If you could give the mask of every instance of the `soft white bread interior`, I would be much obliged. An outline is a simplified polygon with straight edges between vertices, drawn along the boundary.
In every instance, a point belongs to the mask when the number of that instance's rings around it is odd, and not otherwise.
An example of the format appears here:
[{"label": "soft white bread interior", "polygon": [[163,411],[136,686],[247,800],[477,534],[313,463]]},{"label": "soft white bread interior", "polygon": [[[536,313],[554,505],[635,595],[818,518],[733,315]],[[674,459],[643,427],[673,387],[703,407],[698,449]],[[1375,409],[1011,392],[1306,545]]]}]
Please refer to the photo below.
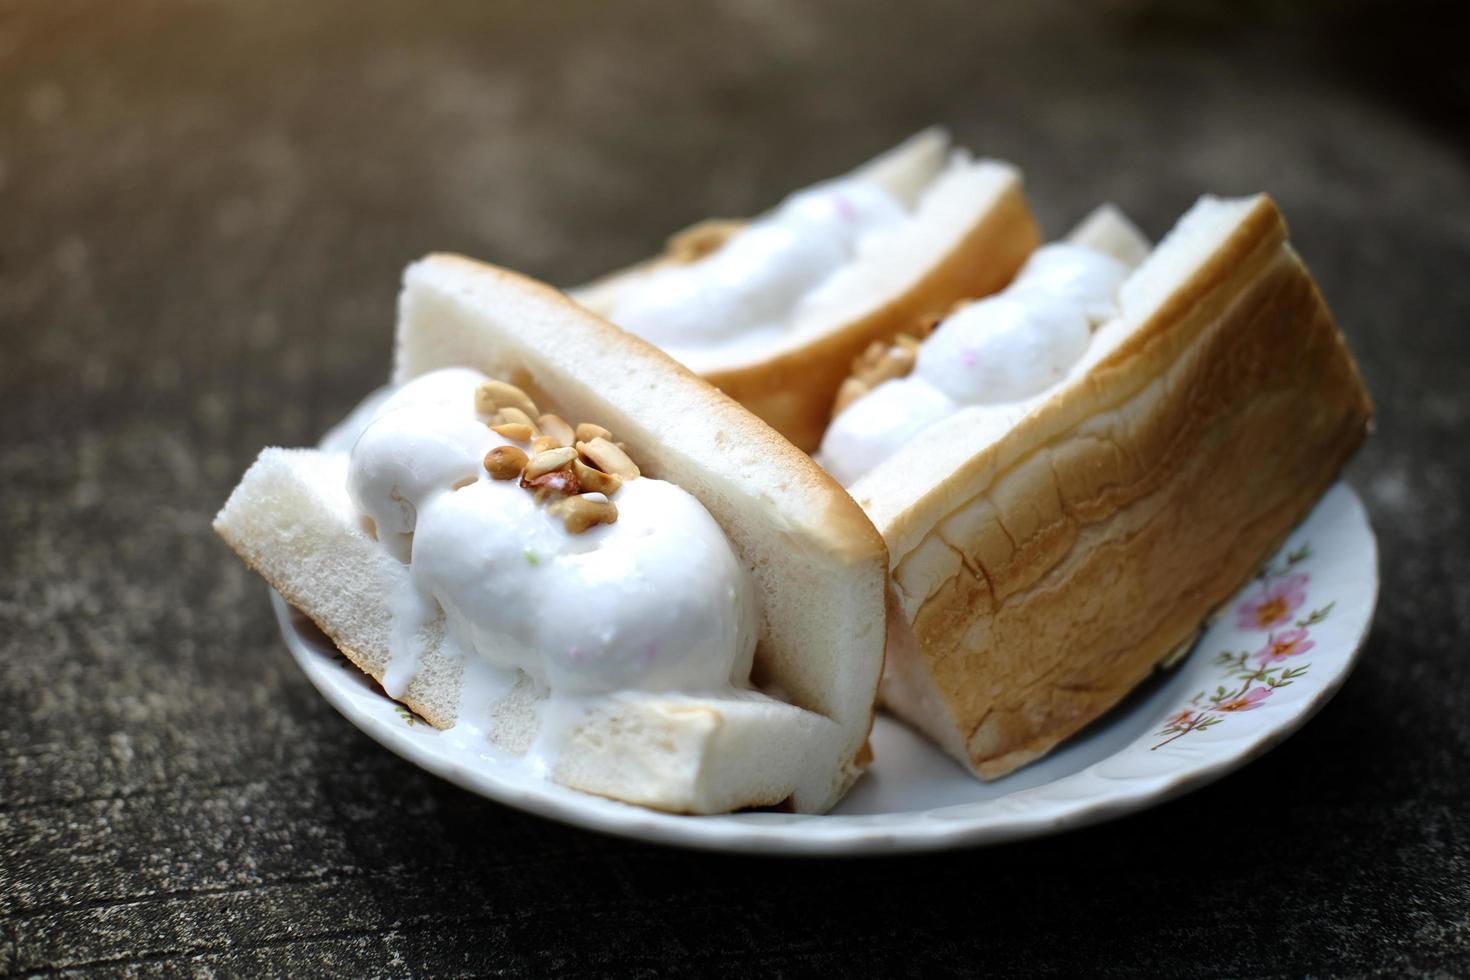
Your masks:
[{"label": "soft white bread interior", "polygon": [[[753,691],[720,696],[628,691],[581,705],[588,712],[563,734],[548,767],[552,779],[577,789],[671,812],[710,813],[781,804],[809,777],[809,761],[789,747],[832,741],[838,734],[832,720]],[[408,569],[371,538],[346,492],[347,456],[342,453],[272,448],[262,451],[218,516],[214,527],[246,562],[310,617],[363,672],[381,681],[388,664],[392,628],[392,595],[408,586]],[[486,720],[486,738],[508,752],[524,755],[540,737],[546,698],[527,681],[513,686],[466,684],[466,675],[484,667],[469,662],[448,643],[442,615],[419,636],[421,666],[402,700],[437,727],[452,728],[463,714]],[[483,694],[484,704],[465,702]]]},{"label": "soft white bread interior", "polygon": [[1239,200],[1202,199],[1123,285],[1120,316],[1099,327],[1083,360],[1060,386],[1005,426],[983,425],[966,410],[928,429],[850,488],[888,542],[896,604],[883,701],[984,777],[999,776],[1037,757],[1105,711],[1193,635],[1310,509],[1366,434],[1372,408],[1353,361],[1311,277],[1287,241],[1285,225],[1274,203],[1265,195]]},{"label": "soft white bread interior", "polygon": [[863,766],[885,642],[884,593],[888,559],[881,538],[858,506],[826,473],[757,418],[646,343],[611,326],[552,289],[515,274],[458,257],[438,255],[408,267],[401,296],[395,381],[402,382],[440,367],[469,366],[518,385],[565,417],[595,419],[616,433],[646,474],[675,483],[699,499],[722,527],[754,577],[762,619],[753,680],[778,691],[790,703],[833,721],[832,735],[787,748],[802,759],[802,780],[792,793],[793,806],[802,811],[823,811],[842,795]]},{"label": "soft white bread interior", "polygon": [[1106,203],[1091,211],[1066,237],[1069,242],[1099,251],[1116,259],[1130,269],[1137,269],[1148,256],[1152,247],[1149,239],[1114,205]]},{"label": "soft white bread interior", "polygon": [[950,161],[954,149],[952,137],[944,127],[932,126],[909,137],[896,146],[882,153],[851,171],[849,177],[873,183],[883,188],[910,209],[916,208],[924,194]]},{"label": "soft white bread interior", "polygon": [[838,733],[831,719],[767,696],[723,697],[649,693],[626,693],[593,707],[588,718],[566,736],[552,774],[555,781],[584,791],[672,812],[706,814],[785,804],[811,774],[812,763],[800,748],[832,741]]},{"label": "soft white bread interior", "polygon": [[[388,666],[393,614],[389,599],[408,583],[408,569],[369,534],[347,492],[348,455],[304,449],[263,449],[214,520],[214,528],[253,570],[261,574],[286,600],[307,614],[359,668],[380,682]],[[464,664],[444,651],[445,632],[442,616],[415,638],[420,654],[420,668],[409,684],[403,700],[438,728],[451,727],[456,721]]]},{"label": "soft white bread interior", "polygon": [[[1022,192],[1020,172],[1009,165],[989,160],[974,160],[953,146],[948,132],[931,127],[854,171],[851,175],[878,182],[915,211],[912,220],[842,272],[843,288],[829,291],[833,299],[792,324],[786,337],[769,349],[728,364],[699,365],[701,375],[765,420],[803,450],[814,451],[828,422],[834,398],[854,359],[874,340],[891,341],[895,335],[942,314],[959,300],[987,295],[1004,286],[1039,242],[1039,232]],[[719,222],[673,236],[666,254],[571,291],[573,299],[604,316],[612,311],[623,289],[660,265],[697,259],[709,253],[740,226],[740,222]]]}]

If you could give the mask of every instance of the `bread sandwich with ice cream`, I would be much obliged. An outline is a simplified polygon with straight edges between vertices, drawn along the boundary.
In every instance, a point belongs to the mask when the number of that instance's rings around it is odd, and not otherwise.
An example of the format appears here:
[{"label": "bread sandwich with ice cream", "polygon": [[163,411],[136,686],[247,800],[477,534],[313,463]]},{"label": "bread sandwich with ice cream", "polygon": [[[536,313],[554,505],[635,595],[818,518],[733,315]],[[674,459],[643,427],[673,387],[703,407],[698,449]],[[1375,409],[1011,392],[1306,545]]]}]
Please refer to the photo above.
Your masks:
[{"label": "bread sandwich with ice cream", "polygon": [[570,292],[580,303],[657,345],[750,409],[804,450],[814,450],[827,423],[833,399],[854,357],[873,341],[885,341],[939,315],[959,300],[987,295],[1005,285],[1038,241],[1038,231],[1023,195],[1017,169],[992,160],[974,160],[941,129],[926,130],[848,174],[793,193],[772,211],[750,220],[711,220],[672,236],[663,255]]},{"label": "bread sandwich with ice cream", "polygon": [[847,383],[818,457],[870,515],[888,545],[895,608],[882,701],[982,777],[998,777],[1042,755],[1111,707],[1161,663],[1188,648],[1203,621],[1247,579],[1324,492],[1366,434],[1372,409],[1356,367],[1271,198],[1262,195],[1232,200],[1203,197],[1155,249],[1111,208],[1096,213],[1069,240],[1037,249],[1004,292],[955,309],[931,332],[865,351]]},{"label": "bread sandwich with ice cream", "polygon": [[435,727],[482,739],[499,764],[527,766],[568,787],[666,811],[701,814],[764,806],[823,812],[839,799],[863,768],[885,645],[886,551],[871,522],[832,479],[760,420],[658,351],[533,280],[457,257],[437,255],[408,267],[401,295],[394,386],[364,403],[315,449],[264,449],[220,512],[214,526],[239,555],[321,628],[352,662]]}]

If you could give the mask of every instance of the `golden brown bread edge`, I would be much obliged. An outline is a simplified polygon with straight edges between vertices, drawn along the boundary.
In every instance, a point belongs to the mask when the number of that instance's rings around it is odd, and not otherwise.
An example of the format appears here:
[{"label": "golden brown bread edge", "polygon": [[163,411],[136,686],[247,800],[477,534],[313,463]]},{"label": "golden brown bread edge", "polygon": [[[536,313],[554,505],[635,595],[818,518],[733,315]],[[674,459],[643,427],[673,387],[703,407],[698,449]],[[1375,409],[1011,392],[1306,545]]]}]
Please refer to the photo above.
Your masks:
[{"label": "golden brown bread edge", "polygon": [[[1286,227],[1274,202],[1263,195],[1226,244],[1134,334],[1088,373],[1086,417],[1055,423],[1077,408],[1055,398],[1019,428],[1050,434],[993,477],[994,458],[973,458],[909,510],[880,524],[899,572],[918,535],[987,493],[1009,523],[960,543],[960,569],[913,615],[911,632],[892,627],[883,700],[988,779],[1001,776],[1035,759],[1109,709],[1174,651],[1191,641],[1204,621],[1231,596],[1308,512],[1367,434],[1372,408],[1359,373],[1311,276],[1286,241]],[[1131,420],[1121,439],[1088,422],[1104,412]]]},{"label": "golden brown bread edge", "polygon": [[[905,291],[870,312],[800,346],[738,368],[704,372],[703,377],[758,416],[806,453],[816,449],[829,422],[834,399],[855,358],[874,340],[889,342],[918,323],[943,315],[958,301],[986,296],[1005,286],[1040,242],[1040,233],[1017,180],[998,199],[995,205],[940,262],[936,263]],[[704,222],[672,237],[665,255],[600,279],[588,288],[605,289],[622,277],[642,274],[661,264],[698,259],[719,246],[739,221]],[[691,236],[701,240],[691,246]]]}]

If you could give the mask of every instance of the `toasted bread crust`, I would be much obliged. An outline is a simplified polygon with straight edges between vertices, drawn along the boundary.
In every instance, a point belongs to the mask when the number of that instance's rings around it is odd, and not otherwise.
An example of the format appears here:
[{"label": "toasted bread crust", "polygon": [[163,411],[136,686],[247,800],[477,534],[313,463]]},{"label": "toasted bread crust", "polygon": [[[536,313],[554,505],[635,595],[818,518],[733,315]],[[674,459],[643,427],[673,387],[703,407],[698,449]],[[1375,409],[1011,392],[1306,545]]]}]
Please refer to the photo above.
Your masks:
[{"label": "toasted bread crust", "polygon": [[903,595],[918,655],[892,655],[883,690],[886,703],[935,736],[983,778],[1000,776],[1037,757],[1108,709],[1191,636],[1214,609],[1229,598],[1312,507],[1365,436],[1372,409],[1358,372],[1311,277],[1285,241],[1285,226],[1273,202],[1262,196],[1223,246],[1140,328],[1074,386],[1059,394],[986,452],[957,463],[950,477],[915,499],[869,501],[893,553],[896,582],[927,593]]},{"label": "toasted bread crust", "polygon": [[[602,358],[613,353],[639,361],[638,377],[649,382],[649,387],[676,385],[688,396],[701,402],[698,428],[738,433],[738,438],[760,446],[761,458],[788,476],[798,478],[807,497],[825,517],[802,527],[802,533],[817,535],[823,545],[857,563],[888,554],[881,535],[837,481],[788,440],[727,393],[716,388],[643,339],[618,328],[580,306],[559,289],[517,273],[460,255],[434,252],[420,264],[457,268],[474,276],[493,279],[548,306],[558,307],[561,315],[575,321],[584,342]],[[667,449],[651,434],[627,426],[616,430],[639,461],[662,456]],[[422,364],[397,366],[395,380],[399,382],[431,368]],[[595,377],[579,381],[579,386],[590,391],[599,383]],[[601,418],[624,414],[628,407],[620,405]],[[547,404],[559,403],[555,391],[547,391]],[[527,382],[532,391],[544,390],[533,380]],[[722,444],[716,441],[706,451],[717,451]],[[693,459],[706,459],[708,454],[689,457]]]},{"label": "toasted bread crust", "polygon": [[[736,368],[705,371],[703,377],[757,415],[805,452],[815,451],[830,420],[837,392],[854,359],[874,340],[887,342],[919,323],[943,314],[959,301],[987,296],[1006,285],[1040,241],[1039,229],[1016,178],[944,256],[889,301],[806,342]],[[703,224],[671,237],[671,250],[629,268],[605,276],[575,291],[578,300],[599,313],[608,313],[621,286],[666,265],[687,261],[687,255],[673,244]],[[738,226],[738,222],[723,219],[718,223],[728,231]]]},{"label": "toasted bread crust", "polygon": [[855,360],[872,341],[889,342],[916,324],[944,314],[959,300],[986,296],[1004,287],[1040,242],[1040,232],[1018,183],[1009,187],[983,219],[975,224],[957,245],[908,289],[862,317],[798,347],[762,361],[732,370],[706,372],[706,379],[756,414],[805,452],[815,451],[830,420],[837,392]]}]

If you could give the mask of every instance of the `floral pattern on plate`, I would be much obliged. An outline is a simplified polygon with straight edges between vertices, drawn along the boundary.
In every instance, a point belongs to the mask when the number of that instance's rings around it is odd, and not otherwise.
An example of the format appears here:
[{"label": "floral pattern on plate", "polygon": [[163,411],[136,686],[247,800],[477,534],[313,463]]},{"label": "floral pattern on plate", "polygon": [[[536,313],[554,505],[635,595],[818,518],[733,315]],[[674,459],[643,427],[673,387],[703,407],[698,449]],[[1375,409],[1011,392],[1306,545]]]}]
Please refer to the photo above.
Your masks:
[{"label": "floral pattern on plate", "polygon": [[1337,603],[1333,600],[1292,622],[1293,618],[1307,603],[1311,574],[1292,570],[1312,557],[1311,543],[1307,541],[1285,554],[1280,561],[1269,561],[1257,575],[1258,587],[1236,606],[1236,630],[1267,633],[1263,646],[1253,652],[1221,651],[1213,661],[1220,667],[1220,682],[1211,693],[1201,689],[1185,707],[1169,717],[1164,728],[1155,734],[1164,739],[1151,747],[1154,751],[1191,733],[1205,730],[1223,722],[1226,716],[1263,707],[1274,692],[1305,676],[1312,664],[1296,660],[1317,646],[1309,630],[1326,620]]}]

